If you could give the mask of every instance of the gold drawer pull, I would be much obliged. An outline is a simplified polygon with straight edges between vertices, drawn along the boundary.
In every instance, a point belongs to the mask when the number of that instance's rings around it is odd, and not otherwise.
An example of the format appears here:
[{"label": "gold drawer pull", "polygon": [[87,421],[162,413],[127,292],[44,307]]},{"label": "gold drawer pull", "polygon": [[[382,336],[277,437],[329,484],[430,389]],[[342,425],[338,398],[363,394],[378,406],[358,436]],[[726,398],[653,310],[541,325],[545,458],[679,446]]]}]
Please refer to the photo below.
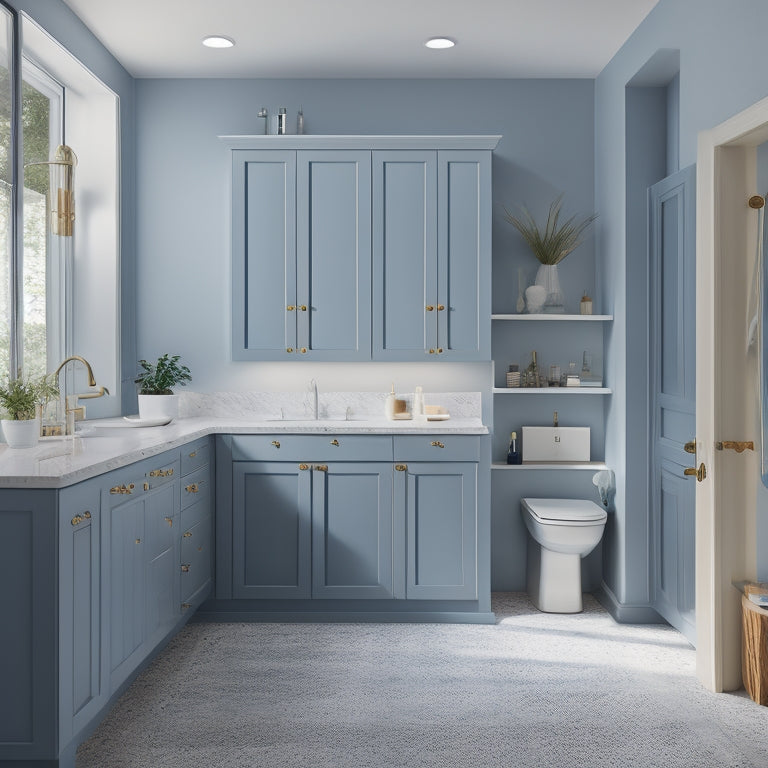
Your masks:
[{"label": "gold drawer pull", "polygon": [[92,516],[91,515],[90,511],[86,511],[83,513],[83,517],[86,519],[91,519]]},{"label": "gold drawer pull", "polygon": [[279,440],[273,440],[270,444],[279,449],[281,445]]},{"label": "gold drawer pull", "polygon": [[301,463],[299,466],[299,470],[304,471],[309,469],[310,467],[311,466],[305,463]]},{"label": "gold drawer pull", "polygon": [[187,531],[183,534],[183,538],[189,538],[193,535],[191,531]]},{"label": "gold drawer pull", "polygon": [[191,451],[193,452],[189,453],[189,458],[195,458],[197,454],[197,451]]},{"label": "gold drawer pull", "polygon": [[314,469],[319,471],[326,472],[328,471],[328,465],[322,464],[318,464],[320,465],[315,465]]},{"label": "gold drawer pull", "polygon": [[144,482],[143,485],[143,487],[144,491],[148,491],[150,488],[150,486],[148,482]]},{"label": "gold drawer pull", "polygon": [[408,468],[406,464],[397,464],[394,468],[398,471],[407,471],[407,467]]},{"label": "gold drawer pull", "polygon": [[445,448],[445,444],[440,441],[432,441],[430,446],[441,448]]},{"label": "gold drawer pull", "polygon": [[167,523],[168,523],[170,529],[171,527],[172,529],[173,521],[172,517],[167,517],[167,516],[164,518]]},{"label": "gold drawer pull", "polygon": [[427,305],[425,310],[429,312],[434,311],[434,306],[432,305]]},{"label": "gold drawer pull", "polygon": [[190,564],[182,564],[181,567],[181,571],[184,573],[188,573],[190,570]]},{"label": "gold drawer pull", "polygon": [[172,476],[174,472],[173,468],[167,470],[159,469],[150,471],[149,474],[150,477],[165,477]]},{"label": "gold drawer pull", "polygon": [[132,482],[131,484],[127,486],[124,484],[120,486],[115,486],[110,489],[110,494],[114,495],[121,494],[131,494],[135,486]]},{"label": "gold drawer pull", "polygon": [[334,439],[329,443],[334,446],[339,446],[340,444],[338,440],[339,439]]},{"label": "gold drawer pull", "polygon": [[185,490],[189,493],[198,493],[199,489],[199,487],[197,483],[193,483],[185,487]]}]

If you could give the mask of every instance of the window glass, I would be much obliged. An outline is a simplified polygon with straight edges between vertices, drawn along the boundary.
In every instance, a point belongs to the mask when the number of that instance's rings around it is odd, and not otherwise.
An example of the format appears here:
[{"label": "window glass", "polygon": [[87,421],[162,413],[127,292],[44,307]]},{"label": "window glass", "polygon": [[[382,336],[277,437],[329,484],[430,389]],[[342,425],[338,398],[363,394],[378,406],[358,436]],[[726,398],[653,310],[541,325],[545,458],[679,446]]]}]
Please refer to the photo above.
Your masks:
[{"label": "window glass", "polygon": [[12,32],[12,18],[7,10],[0,8],[0,379],[4,378],[10,368],[10,321],[12,309],[11,272],[11,255],[12,251],[11,224],[13,190],[11,129],[12,103],[13,96],[11,70]]}]

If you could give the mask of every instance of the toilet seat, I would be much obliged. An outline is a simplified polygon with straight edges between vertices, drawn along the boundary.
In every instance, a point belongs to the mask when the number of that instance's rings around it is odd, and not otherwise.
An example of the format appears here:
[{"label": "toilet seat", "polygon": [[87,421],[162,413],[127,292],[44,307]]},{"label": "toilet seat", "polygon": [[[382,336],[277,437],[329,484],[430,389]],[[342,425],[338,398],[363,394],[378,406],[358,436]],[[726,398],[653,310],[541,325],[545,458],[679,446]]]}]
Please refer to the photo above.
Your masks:
[{"label": "toilet seat", "polygon": [[607,512],[592,501],[579,499],[529,498],[523,498],[521,502],[525,509],[542,524],[569,524],[573,525],[588,524],[599,524],[605,522],[607,518]]}]

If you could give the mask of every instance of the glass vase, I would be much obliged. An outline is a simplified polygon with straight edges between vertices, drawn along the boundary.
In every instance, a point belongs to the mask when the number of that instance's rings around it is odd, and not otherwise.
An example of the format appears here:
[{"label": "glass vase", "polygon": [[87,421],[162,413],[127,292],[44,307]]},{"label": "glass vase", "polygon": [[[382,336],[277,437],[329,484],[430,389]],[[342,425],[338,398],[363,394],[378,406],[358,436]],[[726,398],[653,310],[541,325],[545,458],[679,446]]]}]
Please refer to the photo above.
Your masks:
[{"label": "glass vase", "polygon": [[547,292],[543,312],[548,313],[562,313],[565,311],[564,302],[564,297],[560,285],[558,269],[558,265],[553,265],[541,264],[537,272],[535,280],[535,284],[544,288]]}]

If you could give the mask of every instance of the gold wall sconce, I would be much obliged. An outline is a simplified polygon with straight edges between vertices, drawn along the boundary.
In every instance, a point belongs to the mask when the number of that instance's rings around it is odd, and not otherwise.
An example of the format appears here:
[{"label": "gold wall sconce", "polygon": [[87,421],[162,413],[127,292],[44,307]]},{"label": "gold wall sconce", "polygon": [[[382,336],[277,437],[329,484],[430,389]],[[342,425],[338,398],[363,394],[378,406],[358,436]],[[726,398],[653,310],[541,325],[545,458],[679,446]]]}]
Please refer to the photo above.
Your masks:
[{"label": "gold wall sconce", "polygon": [[52,234],[67,237],[72,237],[74,231],[75,207],[74,171],[77,164],[77,157],[73,150],[68,145],[59,145],[56,149],[52,160],[26,164],[30,166],[49,165],[50,180],[48,197],[49,197],[48,207],[50,212],[50,230]]}]

